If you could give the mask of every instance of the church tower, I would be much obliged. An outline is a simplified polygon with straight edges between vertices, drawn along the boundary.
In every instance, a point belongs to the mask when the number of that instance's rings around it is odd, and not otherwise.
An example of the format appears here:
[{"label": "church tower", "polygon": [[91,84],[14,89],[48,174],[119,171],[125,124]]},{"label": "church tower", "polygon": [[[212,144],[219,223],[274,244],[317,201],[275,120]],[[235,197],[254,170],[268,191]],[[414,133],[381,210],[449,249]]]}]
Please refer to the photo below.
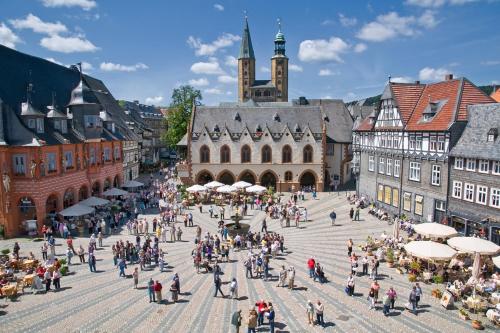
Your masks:
[{"label": "church tower", "polygon": [[275,46],[274,55],[271,59],[271,79],[272,83],[276,89],[276,102],[288,102],[288,59],[285,53],[285,44],[286,42],[284,34],[281,31],[281,23],[282,22],[278,21],[279,29],[274,41]]},{"label": "church tower", "polygon": [[252,97],[250,87],[254,84],[255,78],[255,57],[250,35],[248,24],[248,19],[249,18],[245,17],[245,24],[242,38],[238,60],[238,91],[239,101],[242,102],[246,101]]}]

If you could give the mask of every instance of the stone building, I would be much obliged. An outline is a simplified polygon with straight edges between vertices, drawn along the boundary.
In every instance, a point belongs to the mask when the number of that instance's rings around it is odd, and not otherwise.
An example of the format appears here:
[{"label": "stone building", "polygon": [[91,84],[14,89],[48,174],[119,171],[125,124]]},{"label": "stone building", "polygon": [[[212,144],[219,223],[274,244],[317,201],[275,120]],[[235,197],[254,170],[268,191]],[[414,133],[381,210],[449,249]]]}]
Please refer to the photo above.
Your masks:
[{"label": "stone building", "polygon": [[500,140],[499,136],[500,126],[500,104],[470,105],[468,111],[468,123],[462,135],[450,153],[450,161],[449,202],[448,209],[449,221],[453,227],[467,235],[483,233],[489,239],[500,245]]},{"label": "stone building", "polygon": [[447,75],[444,81],[430,84],[389,82],[386,87],[376,110],[364,120],[357,124],[354,130],[353,141],[356,162],[360,170],[358,189],[360,195],[365,196],[393,214],[404,215],[419,221],[434,221],[441,222],[446,216],[448,192],[448,177],[449,173],[448,154],[461,135],[467,120],[467,105],[493,102],[493,100],[465,78],[454,79],[452,75]]},{"label": "stone building", "polygon": [[36,221],[35,227],[39,231],[42,224],[49,221],[47,217],[92,195],[99,195],[107,188],[120,185],[123,180],[122,143],[136,140],[135,136],[127,127],[122,117],[123,113],[110,93],[101,81],[81,73],[76,67],[67,68],[42,59],[24,54],[0,45],[0,129],[0,165],[2,176],[2,185],[0,189],[0,223],[7,237],[26,234],[27,220]]}]

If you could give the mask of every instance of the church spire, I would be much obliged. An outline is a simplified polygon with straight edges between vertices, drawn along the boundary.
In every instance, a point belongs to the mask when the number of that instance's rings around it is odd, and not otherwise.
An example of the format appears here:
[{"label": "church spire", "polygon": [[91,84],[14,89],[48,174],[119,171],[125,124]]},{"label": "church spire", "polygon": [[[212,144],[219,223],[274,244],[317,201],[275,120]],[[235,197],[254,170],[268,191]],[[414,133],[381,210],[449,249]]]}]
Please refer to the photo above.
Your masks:
[{"label": "church spire", "polygon": [[248,18],[245,14],[245,24],[242,39],[240,48],[239,59],[245,59],[243,58],[251,59],[255,59],[254,52],[251,40],[249,28],[248,23]]}]

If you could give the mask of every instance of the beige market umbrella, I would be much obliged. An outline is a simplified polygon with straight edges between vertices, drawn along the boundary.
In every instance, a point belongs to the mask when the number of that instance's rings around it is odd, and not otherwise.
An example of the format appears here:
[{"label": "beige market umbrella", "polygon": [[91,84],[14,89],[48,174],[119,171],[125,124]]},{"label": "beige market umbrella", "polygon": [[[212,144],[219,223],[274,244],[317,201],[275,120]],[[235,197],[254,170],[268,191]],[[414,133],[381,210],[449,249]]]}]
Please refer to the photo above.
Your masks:
[{"label": "beige market umbrella", "polygon": [[225,185],[224,184],[217,181],[212,181],[204,185],[207,188],[212,189],[220,187]]},{"label": "beige market umbrella", "polygon": [[413,227],[416,233],[420,234],[425,237],[434,238],[448,238],[456,236],[458,234],[456,230],[452,227],[437,223],[420,223],[422,224],[417,224]]},{"label": "beige market umbrella", "polygon": [[244,190],[249,193],[262,193],[268,190],[264,187],[259,185],[254,185],[249,187],[248,187]]},{"label": "beige market umbrella", "polygon": [[251,186],[253,185],[249,183],[244,181],[239,181],[235,183],[232,186],[238,189],[243,189]]},{"label": "beige market umbrella", "polygon": [[447,244],[458,251],[473,254],[478,253],[481,255],[494,255],[500,252],[500,246],[499,246],[492,242],[481,238],[473,237],[455,237],[447,240]]},{"label": "beige market umbrella", "polygon": [[144,183],[133,180],[131,180],[126,182],[121,186],[124,188],[135,188],[139,187],[144,186]]},{"label": "beige market umbrella", "polygon": [[207,191],[207,188],[205,186],[199,185],[194,185],[192,186],[187,188],[186,190],[191,193],[203,192]]},{"label": "beige market umbrella", "polygon": [[457,252],[447,245],[438,243],[431,241],[412,241],[404,246],[405,250],[411,255],[418,258],[432,260],[450,260]]},{"label": "beige market umbrella", "polygon": [[500,256],[499,256],[492,258],[493,262],[496,267],[500,268]]},{"label": "beige market umbrella", "polygon": [[237,191],[238,190],[237,188],[230,185],[224,185],[220,187],[215,190],[219,193],[232,193]]}]

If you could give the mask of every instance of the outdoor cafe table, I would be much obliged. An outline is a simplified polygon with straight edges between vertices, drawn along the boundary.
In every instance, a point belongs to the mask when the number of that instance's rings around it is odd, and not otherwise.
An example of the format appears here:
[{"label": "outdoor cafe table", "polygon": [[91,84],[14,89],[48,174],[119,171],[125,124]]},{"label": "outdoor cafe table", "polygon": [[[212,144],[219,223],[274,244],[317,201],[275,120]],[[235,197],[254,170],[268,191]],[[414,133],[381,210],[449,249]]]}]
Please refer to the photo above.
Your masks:
[{"label": "outdoor cafe table", "polygon": [[16,291],[16,285],[11,284],[9,285],[4,286],[1,288],[3,296],[11,296],[15,295]]},{"label": "outdoor cafe table", "polygon": [[23,263],[24,267],[32,267],[35,263],[37,261],[33,260],[24,260]]},{"label": "outdoor cafe table", "polygon": [[35,276],[34,274],[29,274],[25,276],[24,276],[23,280],[24,286],[28,287],[32,285],[33,281],[33,280]]}]

